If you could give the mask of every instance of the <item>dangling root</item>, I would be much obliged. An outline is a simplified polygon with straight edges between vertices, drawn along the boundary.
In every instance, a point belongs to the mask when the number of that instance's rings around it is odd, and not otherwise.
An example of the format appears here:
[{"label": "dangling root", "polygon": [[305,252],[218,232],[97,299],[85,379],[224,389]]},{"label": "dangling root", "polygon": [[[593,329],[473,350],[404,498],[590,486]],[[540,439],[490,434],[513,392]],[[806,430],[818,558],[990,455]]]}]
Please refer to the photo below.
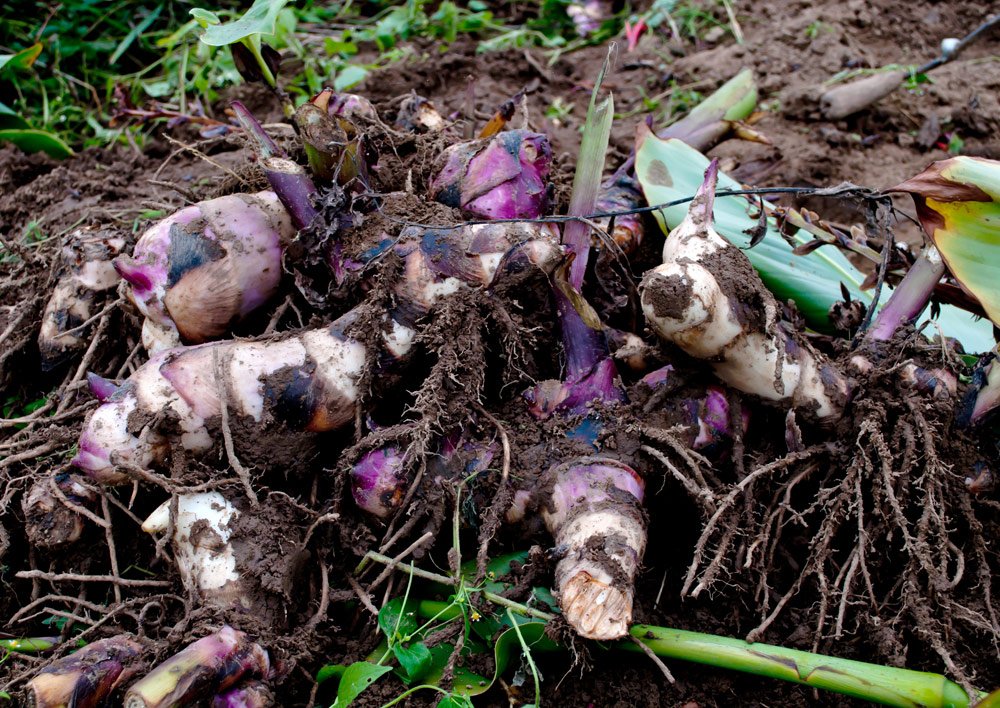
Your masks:
[{"label": "dangling root", "polygon": [[840,439],[854,444],[819,444],[752,467],[734,482],[721,484],[696,457],[674,465],[678,455],[665,431],[642,430],[655,443],[642,449],[658,460],[696,503],[705,521],[680,593],[695,598],[727,576],[744,575],[739,585],[753,588],[761,622],[746,637],[748,641],[761,641],[777,618],[796,603],[800,595],[813,583],[819,601],[807,610],[815,623],[814,650],[826,639],[865,632],[876,641],[880,652],[894,661],[906,661],[906,647],[916,643],[935,651],[946,669],[968,688],[975,670],[957,659],[965,646],[988,639],[1000,655],[1000,623],[995,609],[985,531],[961,472],[946,462],[974,444],[960,432],[945,429],[950,410],[895,387],[889,396],[882,390],[854,399],[853,432],[842,431]]}]

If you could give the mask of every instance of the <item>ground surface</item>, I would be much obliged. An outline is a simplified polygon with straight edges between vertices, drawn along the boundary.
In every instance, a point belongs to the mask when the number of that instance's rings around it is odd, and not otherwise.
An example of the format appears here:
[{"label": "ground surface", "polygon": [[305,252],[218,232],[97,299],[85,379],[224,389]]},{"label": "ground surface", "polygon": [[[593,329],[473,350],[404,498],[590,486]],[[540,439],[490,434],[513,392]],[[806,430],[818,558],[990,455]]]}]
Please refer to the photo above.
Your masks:
[{"label": "ground surface", "polygon": [[[634,52],[620,52],[607,86],[614,91],[618,113],[634,115],[615,121],[611,165],[628,155],[635,125],[642,117],[642,99],[678,86],[707,94],[744,65],[755,69],[765,117],[755,126],[771,140],[771,146],[732,141],[715,148],[725,170],[749,184],[822,187],[846,181],[877,188],[893,185],[948,155],[943,148],[953,134],[964,140],[963,153],[1000,159],[1000,35],[985,39],[913,91],[899,91],[860,116],[834,123],[816,119],[802,95],[844,68],[921,62],[934,56],[941,38],[962,35],[983,19],[986,8],[980,2],[834,2],[766,2],[735,7],[746,41],[738,45],[727,32],[714,43],[645,35]],[[28,567],[99,574],[106,571],[104,535],[90,529],[93,552],[78,548],[52,555],[27,551],[19,498],[34,475],[64,464],[90,403],[74,366],[47,373],[39,372],[34,342],[59,238],[77,225],[98,224],[130,233],[142,228],[144,212],[240,188],[233,170],[250,185],[257,180],[236,140],[206,143],[207,162],[157,138],[141,156],[126,148],[91,150],[62,163],[21,155],[8,147],[0,151],[0,234],[11,241],[33,228],[43,236],[18,251],[21,261],[4,265],[0,289],[0,401],[32,401],[63,386],[58,416],[34,420],[22,431],[5,422],[0,430],[0,553],[4,564],[0,614],[6,619],[38,597],[54,592],[114,605],[104,588],[14,580],[13,573]],[[606,49],[592,46],[551,63],[535,50],[476,55],[473,42],[459,42],[441,55],[433,45],[420,46],[423,56],[375,74],[356,90],[391,112],[391,100],[411,90],[431,99],[445,115],[463,115],[471,83],[480,123],[500,101],[527,87],[527,125],[550,135],[557,158],[557,194],[564,208],[585,103]],[[766,616],[759,591],[770,583],[779,594],[795,580],[809,536],[790,531],[769,580],[730,568],[708,594],[682,601],[678,594],[698,536],[699,511],[673,480],[650,482],[651,543],[638,584],[637,621],[743,637]],[[851,700],[773,681],[670,661],[677,684],[669,684],[657,668],[639,655],[590,654],[588,665],[573,666],[567,655],[539,657],[544,704],[593,706],[724,705],[858,705]],[[813,576],[760,638],[766,642],[940,672],[950,670],[920,629],[917,613],[895,605],[881,610],[894,616],[892,637],[883,636],[864,618],[871,610],[854,597],[842,636],[834,637],[830,626],[815,634],[821,596]],[[349,606],[336,606],[316,630],[286,639],[276,653],[296,666],[282,684],[282,705],[303,705],[319,665],[362,659],[373,646],[371,618]],[[946,629],[947,653],[982,689],[1000,685],[1000,657],[988,633],[946,623],[933,608],[927,625]],[[858,421],[872,414],[891,429],[885,436],[893,449],[910,439],[890,432],[899,414],[893,396],[873,384],[869,404],[885,395],[882,409],[858,407],[855,421],[836,431],[811,435],[848,441],[843,450],[811,461],[826,476],[878,444],[858,433]],[[949,431],[948,410],[924,408],[947,481],[939,489],[958,494],[983,441]],[[122,307],[110,313],[90,366],[113,378],[128,372],[138,339],[138,319]],[[385,189],[402,187],[408,171],[417,194],[426,186],[433,141],[385,155],[377,178]],[[335,548],[326,553],[337,598],[353,598],[342,575],[381,533],[361,532],[360,526],[321,536]],[[159,597],[160,626],[148,629],[164,650],[200,633],[181,598]],[[169,579],[170,568],[155,560],[153,544],[130,531],[118,539],[118,555]],[[775,437],[755,427],[738,463],[751,469],[783,456]],[[991,540],[1000,516],[994,496],[987,494],[967,503]],[[514,468],[527,468],[537,450],[507,407],[515,441]],[[105,615],[104,627],[134,631],[143,602],[133,601],[117,614]],[[376,705],[401,693],[400,683],[386,680],[357,704]],[[957,605],[985,615],[981,586],[955,592]],[[851,205],[809,203],[829,218],[851,222],[859,218]],[[966,571],[988,577],[998,568],[994,550],[987,549]],[[891,587],[900,566],[872,561],[875,585]],[[22,678],[34,660],[17,656],[0,667],[6,680]],[[6,628],[10,633],[47,634],[39,613]],[[310,317],[285,310],[276,319],[280,330],[305,325]],[[444,568],[450,527],[445,524],[431,559]],[[501,533],[495,551],[526,546],[514,533]],[[556,121],[544,113],[557,97],[573,110]],[[237,89],[235,94],[263,107],[269,99],[259,91]],[[275,309],[244,325],[246,334],[262,331]],[[507,705],[505,693],[497,687],[483,699],[483,705]],[[316,510],[324,505],[300,482],[296,490]],[[911,460],[915,470],[927,462],[928,448],[918,449]],[[959,515],[952,523],[961,542],[969,517]],[[996,452],[982,446],[978,458],[996,464]],[[315,469],[337,470],[337,461],[320,458]],[[135,512],[140,518],[155,502],[138,499]],[[902,224],[896,238],[915,238],[915,228]],[[348,440],[334,438],[325,449],[341,450]],[[885,500],[870,496],[862,503],[876,506]],[[418,221],[435,212],[405,214]],[[131,523],[115,511],[116,525]],[[853,542],[838,535],[832,545]],[[414,705],[431,698],[418,693]],[[67,608],[55,600],[44,607]]]}]

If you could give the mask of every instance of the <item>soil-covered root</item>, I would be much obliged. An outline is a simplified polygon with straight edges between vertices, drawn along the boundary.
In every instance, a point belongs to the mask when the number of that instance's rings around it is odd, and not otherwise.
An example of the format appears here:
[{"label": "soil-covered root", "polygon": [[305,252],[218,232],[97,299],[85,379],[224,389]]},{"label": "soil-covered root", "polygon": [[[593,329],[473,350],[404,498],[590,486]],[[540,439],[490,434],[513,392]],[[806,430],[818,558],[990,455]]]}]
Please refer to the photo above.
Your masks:
[{"label": "soil-covered root", "polygon": [[742,251],[722,238],[711,225],[718,162],[713,161],[684,221],[665,240],[662,264],[645,275],[640,288],[642,308],[650,325],[659,336],[700,360],[708,361],[719,378],[738,390],[799,408],[818,419],[834,419],[841,414],[849,393],[848,381],[831,362],[814,350],[802,337],[779,321],[781,310]]},{"label": "soil-covered root", "polygon": [[52,370],[89,345],[87,324],[91,322],[103,293],[118,285],[119,279],[111,260],[127,246],[125,239],[104,229],[80,228],[68,235],[59,253],[57,279],[43,313],[38,340],[42,371]]},{"label": "soil-covered root", "polygon": [[553,467],[539,479],[535,490],[519,495],[519,501],[508,513],[508,521],[519,521],[531,510],[539,511],[553,537],[556,553],[560,558],[555,571],[555,589],[567,622],[584,638],[611,640],[625,636],[631,623],[634,591],[633,582],[646,546],[646,521],[642,508],[644,485],[637,473],[625,463],[608,458],[594,457],[575,460]]},{"label": "soil-covered root", "polygon": [[25,530],[30,543],[37,548],[55,548],[78,541],[84,530],[84,519],[79,510],[93,505],[97,499],[96,493],[85,485],[78,476],[66,473],[57,473],[43,476],[32,484],[22,499],[21,504],[25,519]]},{"label": "soil-covered root", "polygon": [[293,591],[308,557],[304,544],[306,521],[295,507],[284,501],[284,496],[272,495],[255,504],[231,488],[224,491],[183,494],[164,502],[143,522],[142,529],[148,533],[168,533],[179,573],[186,589],[203,606],[220,607],[235,623],[246,614],[274,628],[286,627],[303,598]]}]

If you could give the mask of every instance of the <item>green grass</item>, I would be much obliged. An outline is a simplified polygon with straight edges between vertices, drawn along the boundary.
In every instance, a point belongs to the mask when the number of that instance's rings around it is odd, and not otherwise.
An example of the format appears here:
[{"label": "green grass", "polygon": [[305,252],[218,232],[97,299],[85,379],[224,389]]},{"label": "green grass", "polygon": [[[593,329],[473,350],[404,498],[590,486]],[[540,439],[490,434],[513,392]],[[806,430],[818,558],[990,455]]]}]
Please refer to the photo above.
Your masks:
[{"label": "green grass", "polygon": [[[34,0],[14,10],[4,10],[0,30],[0,129],[30,130],[31,135],[19,135],[26,146],[56,154],[64,149],[46,140],[64,141],[66,151],[118,141],[143,145],[150,124],[121,116],[122,107],[163,109],[175,115],[210,115],[224,88],[242,81],[227,47],[211,47],[197,39],[202,29],[189,12],[200,5],[226,21],[237,18],[248,4],[233,0],[205,3],[201,0],[118,0],[68,0],[58,4]],[[407,40],[430,38],[442,52],[461,37],[475,38],[479,51],[537,45],[558,52],[586,43],[602,41],[620,31],[620,17],[585,42],[576,37],[564,11],[569,0],[540,0],[523,25],[509,26],[493,15],[492,5],[479,0],[432,2],[425,0],[367,3],[302,0],[290,4],[279,13],[275,33],[264,40],[282,53],[287,71],[278,80],[297,103],[329,84],[341,92],[358,84],[373,70],[413,55]],[[4,56],[15,57],[3,68]]]}]

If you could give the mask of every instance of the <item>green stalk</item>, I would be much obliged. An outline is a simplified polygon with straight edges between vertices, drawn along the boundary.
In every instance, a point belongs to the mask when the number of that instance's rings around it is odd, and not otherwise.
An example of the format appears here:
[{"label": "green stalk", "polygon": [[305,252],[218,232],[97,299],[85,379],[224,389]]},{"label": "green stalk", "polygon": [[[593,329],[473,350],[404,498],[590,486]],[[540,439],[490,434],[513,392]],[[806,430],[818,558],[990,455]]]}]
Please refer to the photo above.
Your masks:
[{"label": "green stalk", "polygon": [[[657,656],[678,659],[760,675],[810,686],[900,708],[963,708],[971,705],[969,697],[961,686],[939,674],[878,665],[759,643],[753,644],[737,639],[681,630],[643,625],[634,625],[630,634],[651,649]],[[621,642],[616,647],[626,651],[642,651],[632,642]]]},{"label": "green stalk", "polygon": [[[659,657],[676,659],[788,681],[899,708],[968,708],[974,704],[960,685],[939,674],[885,666],[759,643],[750,643],[738,639],[690,631],[646,625],[633,625],[630,636],[643,644]],[[417,613],[422,616],[435,616],[443,621],[460,617],[460,610],[450,603],[426,600],[415,603]],[[634,641],[623,640],[609,645],[615,649],[630,652],[643,651]],[[554,644],[544,642],[534,646],[535,651],[558,650]],[[979,692],[976,701],[986,694]]]},{"label": "green stalk", "polygon": [[753,74],[750,69],[744,69],[693,109],[683,118],[657,134],[662,138],[678,138],[699,150],[706,150],[730,130],[731,123],[749,117],[756,105],[758,96]]},{"label": "green stalk", "polygon": [[0,649],[7,651],[11,651],[21,653],[35,653],[48,651],[58,646],[61,642],[58,637],[28,637],[30,638],[10,639],[0,639]]},{"label": "green stalk", "polygon": [[[664,140],[674,138],[679,139],[700,152],[705,152],[729,132],[735,123],[745,120],[751,116],[756,106],[758,95],[753,73],[750,69],[744,69],[695,107],[682,119],[656,132],[656,136]],[[615,177],[630,172],[635,164],[636,156],[634,148],[627,160],[615,173]]]}]

